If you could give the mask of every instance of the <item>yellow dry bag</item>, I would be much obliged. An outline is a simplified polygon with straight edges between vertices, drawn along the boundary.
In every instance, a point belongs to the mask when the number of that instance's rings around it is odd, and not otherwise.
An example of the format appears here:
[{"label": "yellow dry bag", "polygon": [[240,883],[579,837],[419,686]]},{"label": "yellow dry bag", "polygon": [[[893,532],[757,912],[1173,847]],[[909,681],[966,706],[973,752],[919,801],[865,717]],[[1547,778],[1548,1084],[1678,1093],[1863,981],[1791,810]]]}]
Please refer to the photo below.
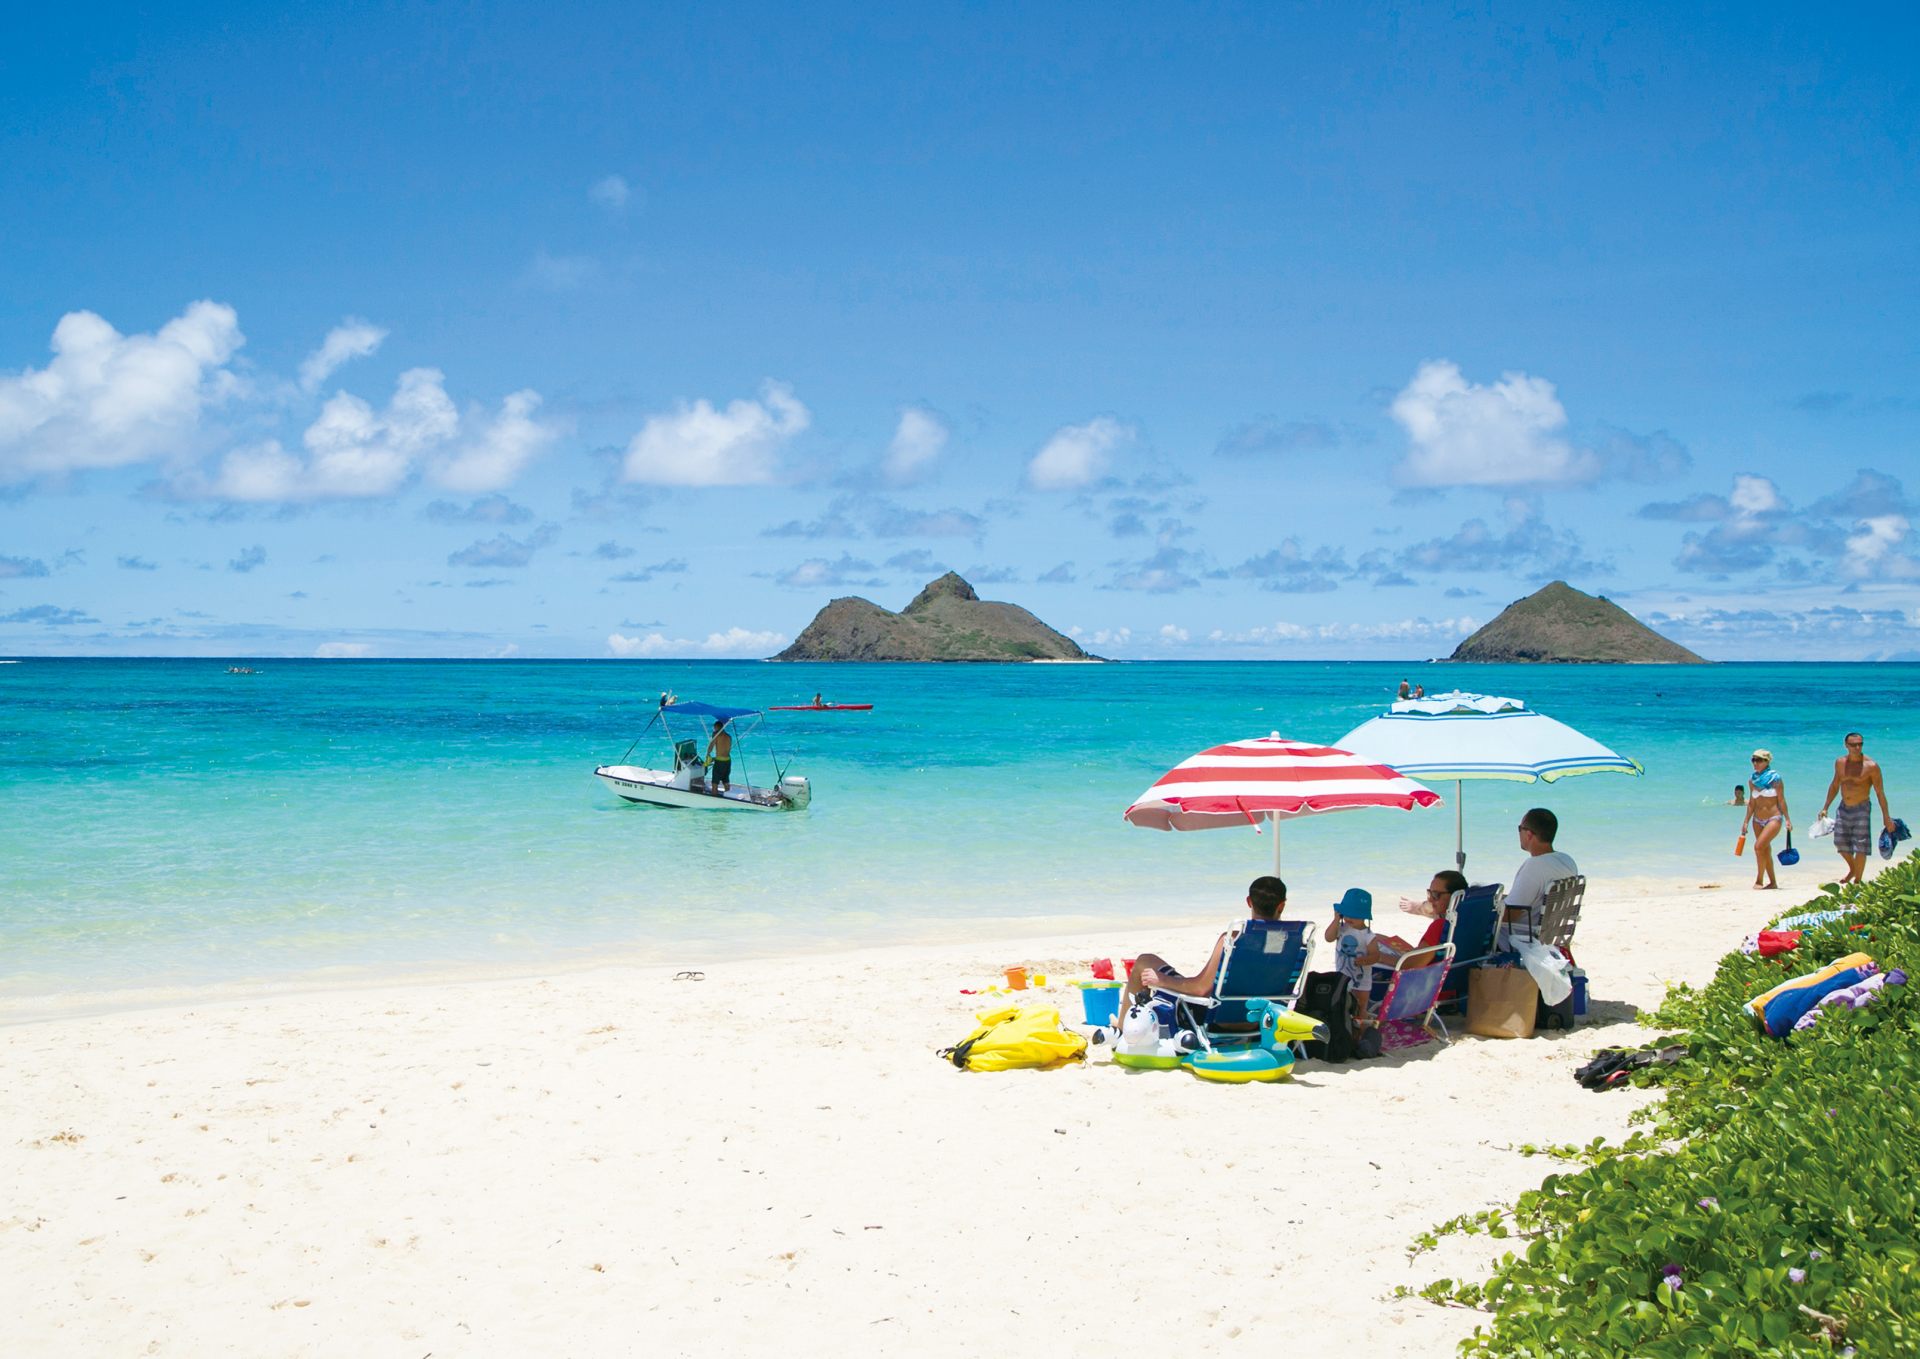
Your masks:
[{"label": "yellow dry bag", "polygon": [[962,1070],[995,1071],[1024,1068],[1049,1068],[1082,1058],[1088,1043],[1084,1036],[1062,1029],[1057,1009],[1050,1007],[1006,1008],[977,1014],[978,1026],[967,1038],[937,1054]]}]

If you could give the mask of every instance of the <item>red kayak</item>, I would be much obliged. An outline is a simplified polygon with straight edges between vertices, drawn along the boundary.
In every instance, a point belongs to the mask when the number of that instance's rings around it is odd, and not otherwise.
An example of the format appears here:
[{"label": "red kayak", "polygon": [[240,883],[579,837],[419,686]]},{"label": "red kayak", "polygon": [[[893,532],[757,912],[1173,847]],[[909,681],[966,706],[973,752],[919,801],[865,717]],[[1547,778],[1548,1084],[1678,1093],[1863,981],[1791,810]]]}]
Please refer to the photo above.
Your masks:
[{"label": "red kayak", "polygon": [[870,711],[874,705],[869,703],[853,704],[832,703],[825,704],[791,705],[786,706],[774,705],[769,707],[768,711]]}]

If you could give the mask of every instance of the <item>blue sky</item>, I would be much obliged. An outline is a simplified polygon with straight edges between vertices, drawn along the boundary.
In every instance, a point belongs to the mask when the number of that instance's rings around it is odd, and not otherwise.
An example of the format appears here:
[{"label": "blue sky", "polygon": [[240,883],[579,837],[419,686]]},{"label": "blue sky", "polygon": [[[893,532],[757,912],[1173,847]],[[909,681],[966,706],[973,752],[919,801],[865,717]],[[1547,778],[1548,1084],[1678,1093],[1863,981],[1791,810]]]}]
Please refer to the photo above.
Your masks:
[{"label": "blue sky", "polygon": [[0,652],[15,654],[591,656],[768,655],[832,596],[858,593],[895,608],[946,567],[1117,657],[1439,656],[1507,603],[1556,577],[1615,599],[1712,658],[1920,658],[1917,27],[1908,11],[1728,6],[1612,17],[1540,7],[1162,6],[545,6],[450,11],[349,5],[32,15],[0,53]]}]

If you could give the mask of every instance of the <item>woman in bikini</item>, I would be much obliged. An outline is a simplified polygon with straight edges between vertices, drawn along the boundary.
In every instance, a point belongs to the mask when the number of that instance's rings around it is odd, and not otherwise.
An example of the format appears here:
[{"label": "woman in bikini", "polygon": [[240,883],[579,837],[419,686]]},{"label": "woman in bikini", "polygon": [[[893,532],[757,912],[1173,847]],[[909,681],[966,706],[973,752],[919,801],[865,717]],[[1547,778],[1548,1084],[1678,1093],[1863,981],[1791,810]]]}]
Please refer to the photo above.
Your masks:
[{"label": "woman in bikini", "polygon": [[1755,889],[1777,889],[1771,844],[1783,828],[1791,830],[1783,777],[1772,769],[1770,751],[1755,750],[1751,758],[1753,771],[1748,782],[1749,794],[1742,832],[1744,837],[1749,822],[1753,828],[1756,869]]}]

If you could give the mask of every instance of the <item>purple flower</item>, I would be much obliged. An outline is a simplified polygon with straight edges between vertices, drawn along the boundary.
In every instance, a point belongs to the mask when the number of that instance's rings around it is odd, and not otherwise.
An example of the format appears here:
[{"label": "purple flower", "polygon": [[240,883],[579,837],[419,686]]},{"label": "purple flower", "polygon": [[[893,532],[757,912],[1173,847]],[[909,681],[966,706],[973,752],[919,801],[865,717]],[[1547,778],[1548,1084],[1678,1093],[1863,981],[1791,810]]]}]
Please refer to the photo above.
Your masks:
[{"label": "purple flower", "polygon": [[1707,1196],[1698,1200],[1697,1206],[1704,1209],[1710,1209],[1717,1208],[1719,1205],[1717,1197]]},{"label": "purple flower", "polygon": [[1671,1274],[1663,1277],[1661,1284],[1672,1292],[1677,1293],[1681,1289],[1683,1281],[1682,1276],[1678,1274]]},{"label": "purple flower", "polygon": [[1805,1282],[1806,1274],[1805,1270],[1798,1268],[1790,1268],[1788,1272],[1789,1281],[1797,1285]]},{"label": "purple flower", "polygon": [[1681,1289],[1683,1282],[1683,1271],[1677,1263],[1668,1262],[1662,1269],[1662,1275],[1661,1284],[1672,1292],[1677,1292]]},{"label": "purple flower", "polygon": [[1816,1248],[1809,1251],[1808,1257],[1810,1261],[1817,1261],[1823,1258],[1823,1252]]}]

